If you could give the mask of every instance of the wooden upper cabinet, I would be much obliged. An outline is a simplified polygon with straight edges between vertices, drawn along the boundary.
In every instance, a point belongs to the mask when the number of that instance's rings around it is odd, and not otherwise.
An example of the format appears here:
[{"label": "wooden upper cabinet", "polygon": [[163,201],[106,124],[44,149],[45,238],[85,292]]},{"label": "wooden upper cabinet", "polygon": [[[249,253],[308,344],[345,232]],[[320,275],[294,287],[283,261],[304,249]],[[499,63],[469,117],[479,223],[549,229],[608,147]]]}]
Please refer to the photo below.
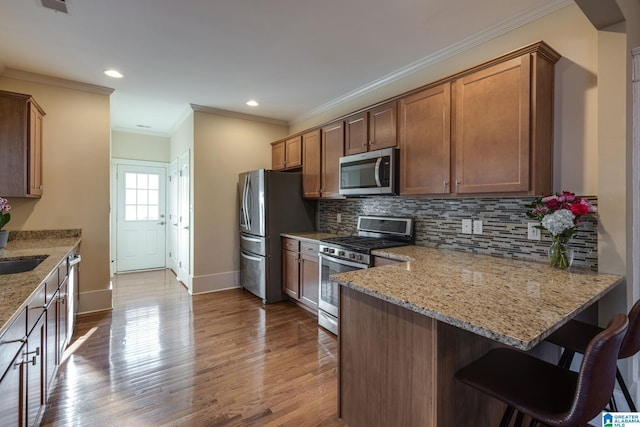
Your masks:
[{"label": "wooden upper cabinet", "polygon": [[345,121],[345,155],[348,155],[362,153],[367,151],[369,142],[368,139],[368,112],[363,112],[348,117]]},{"label": "wooden upper cabinet", "polygon": [[407,96],[399,101],[400,131],[399,143],[400,151],[400,194],[405,195],[450,193],[450,154],[451,150],[450,135],[451,84],[447,83]]},{"label": "wooden upper cabinet", "polygon": [[285,140],[272,143],[272,170],[288,170],[300,168],[302,164],[302,135],[298,135]]},{"label": "wooden upper cabinet", "polygon": [[281,141],[272,143],[272,170],[284,170],[286,166],[285,161],[285,141]]},{"label": "wooden upper cabinet", "polygon": [[302,135],[302,150],[303,154],[302,171],[302,176],[303,196],[306,198],[321,198],[321,129],[316,129]]},{"label": "wooden upper cabinet", "polygon": [[345,121],[345,155],[355,154],[397,146],[397,102],[393,101],[373,108],[367,111],[349,116]]},{"label": "wooden upper cabinet", "polygon": [[34,102],[30,102],[30,111],[29,120],[30,124],[29,131],[29,147],[28,151],[29,163],[29,196],[41,196],[43,187],[42,174],[42,139],[43,117],[43,113]]},{"label": "wooden upper cabinet", "polygon": [[30,95],[0,91],[0,154],[0,197],[41,197],[43,185],[42,178],[42,124],[45,113]]},{"label": "wooden upper cabinet", "polygon": [[545,52],[534,51],[479,70],[461,77],[454,82],[454,118],[455,188],[451,190],[457,194],[506,193],[544,194],[552,191],[553,159],[553,66],[559,57]]},{"label": "wooden upper cabinet", "polygon": [[369,151],[393,147],[397,146],[397,102],[393,101],[374,108],[369,111]]},{"label": "wooden upper cabinet", "polygon": [[285,159],[286,169],[290,169],[297,168],[301,167],[302,163],[302,137],[303,136],[300,135],[290,138],[285,141]]},{"label": "wooden upper cabinet", "polygon": [[333,198],[340,197],[339,190],[339,160],[344,154],[344,123],[341,120],[323,127],[321,131],[321,194],[322,198]]}]

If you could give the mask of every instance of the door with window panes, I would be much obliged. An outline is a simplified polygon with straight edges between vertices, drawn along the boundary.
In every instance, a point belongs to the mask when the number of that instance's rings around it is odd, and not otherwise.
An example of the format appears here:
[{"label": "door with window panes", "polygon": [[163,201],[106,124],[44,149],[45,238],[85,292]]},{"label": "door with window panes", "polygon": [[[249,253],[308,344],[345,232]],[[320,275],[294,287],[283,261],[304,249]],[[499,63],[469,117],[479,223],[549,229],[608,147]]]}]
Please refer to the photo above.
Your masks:
[{"label": "door with window panes", "polygon": [[117,226],[116,261],[116,271],[120,272],[159,268],[164,268],[166,261],[166,226],[165,209],[166,169],[159,167],[127,165],[117,165]]}]

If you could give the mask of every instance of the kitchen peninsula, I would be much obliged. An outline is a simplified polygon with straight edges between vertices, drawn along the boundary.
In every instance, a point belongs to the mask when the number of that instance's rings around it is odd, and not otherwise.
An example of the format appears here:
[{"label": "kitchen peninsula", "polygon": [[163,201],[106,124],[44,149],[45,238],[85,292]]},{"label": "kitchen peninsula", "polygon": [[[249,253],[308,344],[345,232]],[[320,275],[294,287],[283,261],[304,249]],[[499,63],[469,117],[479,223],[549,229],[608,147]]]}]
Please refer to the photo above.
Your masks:
[{"label": "kitchen peninsula", "polygon": [[506,345],[529,351],[552,332],[595,302],[624,280],[621,276],[597,273],[578,269],[566,271],[551,268],[546,264],[414,246],[375,251],[374,255],[402,262],[397,264],[343,273],[331,277],[340,284],[340,314],[339,409],[341,418],[350,426],[416,425],[497,425],[504,405],[454,380],[454,373],[495,346]]}]

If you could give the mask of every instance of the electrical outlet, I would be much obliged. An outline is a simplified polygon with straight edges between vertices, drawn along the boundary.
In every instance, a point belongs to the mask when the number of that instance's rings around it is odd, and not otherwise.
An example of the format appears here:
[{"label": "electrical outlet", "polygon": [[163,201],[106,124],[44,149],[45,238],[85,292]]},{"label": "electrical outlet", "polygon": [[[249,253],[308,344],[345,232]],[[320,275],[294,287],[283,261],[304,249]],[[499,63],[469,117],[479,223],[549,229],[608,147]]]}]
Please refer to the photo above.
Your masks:
[{"label": "electrical outlet", "polygon": [[337,213],[336,218],[337,223],[341,223],[341,214],[339,213]]},{"label": "electrical outlet", "polygon": [[536,228],[537,223],[528,223],[528,239],[531,240],[540,240],[541,238],[541,230],[538,228]]},{"label": "electrical outlet", "polygon": [[483,232],[483,222],[480,220],[474,220],[473,223],[473,234],[476,234],[481,235]]},{"label": "electrical outlet", "polygon": [[472,220],[470,219],[463,219],[462,222],[462,233],[465,234],[472,234]]}]

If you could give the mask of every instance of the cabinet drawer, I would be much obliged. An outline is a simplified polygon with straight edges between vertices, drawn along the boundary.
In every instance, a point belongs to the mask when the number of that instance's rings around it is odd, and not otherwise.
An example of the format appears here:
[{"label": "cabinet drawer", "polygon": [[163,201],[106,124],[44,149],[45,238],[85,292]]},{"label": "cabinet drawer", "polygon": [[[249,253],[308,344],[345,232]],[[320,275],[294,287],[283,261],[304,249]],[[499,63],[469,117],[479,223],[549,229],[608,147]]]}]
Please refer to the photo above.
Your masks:
[{"label": "cabinet drawer", "polygon": [[2,377],[10,366],[15,356],[25,342],[26,344],[26,311],[24,308],[9,327],[0,339],[0,379]]},{"label": "cabinet drawer", "polygon": [[315,243],[304,242],[300,242],[300,252],[303,254],[309,255],[313,255],[317,256],[317,255],[319,251],[319,244]]},{"label": "cabinet drawer", "polygon": [[297,240],[289,238],[283,238],[282,244],[282,248],[288,250],[296,252],[300,251],[299,250],[299,246],[300,242]]},{"label": "cabinet drawer", "polygon": [[[38,288],[33,297],[28,304],[27,309],[27,334],[30,333],[40,317],[44,313],[46,302],[46,288],[45,284],[41,284]],[[55,274],[52,275],[57,277]]]}]

